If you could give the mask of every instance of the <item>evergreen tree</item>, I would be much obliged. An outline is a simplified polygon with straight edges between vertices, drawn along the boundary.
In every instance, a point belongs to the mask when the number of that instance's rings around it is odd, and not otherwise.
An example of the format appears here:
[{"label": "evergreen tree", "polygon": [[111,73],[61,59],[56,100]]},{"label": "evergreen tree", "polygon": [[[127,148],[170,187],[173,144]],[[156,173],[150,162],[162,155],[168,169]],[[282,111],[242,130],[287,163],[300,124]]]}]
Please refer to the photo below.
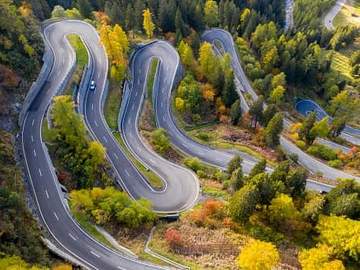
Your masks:
[{"label": "evergreen tree", "polygon": [[225,82],[223,88],[222,96],[222,100],[227,107],[231,106],[238,98],[239,97],[237,91],[236,93],[236,88],[234,80],[234,75],[232,70],[228,71],[230,72],[225,73]]},{"label": "evergreen tree", "polygon": [[252,118],[251,125],[252,127],[256,128],[258,122],[261,121],[262,121],[263,115],[263,106],[264,100],[263,96],[259,96],[257,100],[251,104],[250,108],[249,109],[249,113]]},{"label": "evergreen tree", "polygon": [[261,173],[264,173],[266,168],[267,163],[266,160],[267,159],[263,159],[261,160],[253,167],[248,176],[249,180],[250,179],[257,175]]},{"label": "evergreen tree", "polygon": [[244,178],[241,166],[234,171],[232,172],[230,180],[230,184],[233,191],[236,191],[240,189],[244,184]]},{"label": "evergreen tree", "polygon": [[84,18],[90,18],[92,13],[93,9],[91,5],[88,0],[77,0],[77,7],[81,14]]},{"label": "evergreen tree", "polygon": [[241,104],[240,99],[238,99],[231,105],[230,114],[231,122],[233,125],[237,125],[239,123],[241,116],[242,112],[241,111]]},{"label": "evergreen tree", "polygon": [[313,127],[315,123],[316,119],[316,114],[315,112],[311,112],[305,119],[300,129],[299,133],[299,137],[304,140],[309,145],[311,145],[315,138],[314,137],[312,133],[311,135],[311,130]]},{"label": "evergreen tree", "polygon": [[231,175],[236,169],[241,168],[242,160],[242,159],[239,155],[235,155],[230,161],[228,165],[227,166],[227,172]]},{"label": "evergreen tree", "polygon": [[271,147],[273,147],[279,145],[280,141],[279,143],[280,134],[283,128],[283,117],[281,113],[276,113],[274,117],[270,120],[265,130],[265,140],[267,145]]}]

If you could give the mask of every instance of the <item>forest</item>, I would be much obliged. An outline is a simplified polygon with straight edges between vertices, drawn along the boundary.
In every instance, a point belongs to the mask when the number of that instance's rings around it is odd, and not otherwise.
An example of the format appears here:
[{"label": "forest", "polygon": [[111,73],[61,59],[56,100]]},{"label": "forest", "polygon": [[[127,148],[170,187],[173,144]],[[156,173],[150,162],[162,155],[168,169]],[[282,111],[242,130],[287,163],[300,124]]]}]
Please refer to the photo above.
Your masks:
[{"label": "forest", "polygon": [[[337,186],[325,195],[305,190],[308,174],[297,162],[297,156],[286,156],[280,147],[280,135],[285,130],[283,119],[289,113],[293,114],[294,103],[300,98],[312,98],[319,102],[334,119],[330,123],[328,117],[318,122],[314,113],[298,119],[285,133],[298,147],[335,168],[360,170],[360,154],[355,146],[346,155],[316,142],[318,138],[325,138],[344,144],[339,136],[347,123],[353,123],[359,112],[359,77],[360,53],[355,51],[351,56],[351,73],[355,79],[351,81],[332,68],[334,53],[350,47],[359,36],[359,27],[348,25],[331,30],[320,27],[322,15],[334,5],[335,0],[296,0],[294,10],[294,28],[284,33],[285,1],[269,0],[134,0],[1,0],[0,5],[0,102],[20,103],[40,69],[44,46],[40,34],[41,21],[51,18],[56,19],[68,18],[86,20],[96,28],[109,58],[109,78],[111,87],[119,87],[130,75],[128,69],[129,56],[137,43],[157,38],[169,41],[178,51],[185,73],[173,93],[173,111],[187,134],[194,134],[199,142],[210,144],[219,129],[226,129],[228,139],[216,143],[223,145],[239,140],[229,129],[251,137],[252,146],[247,146],[247,151],[260,152],[260,160],[248,175],[243,174],[241,157],[235,156],[225,171],[213,168],[192,157],[184,157],[173,149],[165,130],[153,129],[148,143],[160,154],[166,157],[175,152],[176,162],[189,168],[197,174],[205,191],[205,198],[191,211],[184,213],[176,223],[162,223],[151,209],[151,203],[143,199],[134,201],[125,193],[114,188],[110,165],[106,159],[104,147],[96,141],[91,140],[82,119],[75,111],[75,105],[70,95],[54,97],[51,114],[53,126],[45,129],[44,134],[51,156],[55,159],[59,181],[69,189],[71,211],[93,224],[105,227],[113,232],[122,228],[134,235],[146,232],[155,224],[159,229],[155,232],[153,248],[186,263],[194,263],[200,270],[204,265],[204,255],[188,256],[198,248],[211,257],[213,250],[195,244],[202,239],[206,243],[230,247],[229,258],[209,259],[209,266],[216,270],[219,262],[231,269],[269,269],[277,265],[307,269],[355,269],[359,266],[360,242],[356,236],[360,233],[360,186],[355,180],[340,179]],[[16,161],[15,144],[16,124],[5,125],[3,119],[16,116],[8,105],[1,105],[0,164],[0,268],[9,269],[15,265],[20,269],[68,269],[69,266],[59,264],[59,259],[48,252],[40,238],[42,233],[27,207],[23,176]],[[202,32],[213,27],[222,27],[232,34],[243,69],[260,98],[254,101],[250,95],[244,96],[250,104],[249,112],[244,113],[241,107],[229,54],[216,55],[212,44],[200,41]],[[270,156],[273,171],[268,171],[264,154]],[[219,241],[211,236],[227,235]],[[201,238],[201,234],[208,235],[208,239]]]}]

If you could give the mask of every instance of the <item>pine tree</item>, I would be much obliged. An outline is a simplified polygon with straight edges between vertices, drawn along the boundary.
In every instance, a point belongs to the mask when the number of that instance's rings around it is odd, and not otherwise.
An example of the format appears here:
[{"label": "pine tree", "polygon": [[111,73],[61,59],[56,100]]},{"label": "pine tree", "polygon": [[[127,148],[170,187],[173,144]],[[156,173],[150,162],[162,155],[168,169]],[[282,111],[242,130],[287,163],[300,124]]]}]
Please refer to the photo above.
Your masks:
[{"label": "pine tree", "polygon": [[267,126],[265,130],[265,140],[267,145],[271,147],[273,147],[279,145],[279,140],[280,134],[283,128],[283,117],[281,113],[277,113],[270,121]]},{"label": "pine tree", "polygon": [[256,128],[258,122],[261,121],[262,121],[263,115],[263,106],[264,100],[263,96],[259,96],[257,100],[250,106],[249,110],[249,114],[250,114],[252,118],[251,125],[252,127]]},{"label": "pine tree", "polygon": [[242,112],[241,111],[241,104],[240,99],[237,99],[231,106],[230,114],[231,122],[233,125],[237,125],[238,124],[241,117]]},{"label": "pine tree", "polygon": [[77,0],[77,7],[79,10],[82,16],[86,18],[90,18],[93,10],[91,5],[88,0]]}]

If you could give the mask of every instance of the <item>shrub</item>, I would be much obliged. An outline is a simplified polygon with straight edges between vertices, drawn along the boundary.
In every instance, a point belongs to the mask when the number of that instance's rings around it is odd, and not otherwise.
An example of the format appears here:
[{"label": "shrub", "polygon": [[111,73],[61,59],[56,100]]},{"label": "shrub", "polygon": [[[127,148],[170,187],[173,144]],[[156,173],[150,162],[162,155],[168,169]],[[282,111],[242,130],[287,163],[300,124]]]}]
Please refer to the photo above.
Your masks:
[{"label": "shrub", "polygon": [[206,132],[199,132],[197,136],[197,138],[199,138],[201,140],[206,141],[206,142],[210,140],[210,137],[208,133]]},{"label": "shrub", "polygon": [[196,172],[198,177],[201,178],[207,178],[208,176],[206,172],[202,170],[199,170]]},{"label": "shrub", "polygon": [[300,149],[304,150],[306,146],[306,143],[305,142],[301,140],[297,140],[295,143]]},{"label": "shrub", "polygon": [[156,151],[160,153],[164,153],[169,149],[170,145],[170,140],[167,135],[165,130],[161,128],[154,130],[151,135],[152,141],[152,142],[154,145]]},{"label": "shrub", "polygon": [[307,151],[310,154],[319,158],[329,161],[337,159],[337,153],[332,149],[328,147],[323,145],[316,144],[311,146],[310,146]]},{"label": "shrub", "polygon": [[343,166],[343,162],[341,160],[337,159],[333,160],[332,160],[328,162],[328,165],[335,168],[341,168]]},{"label": "shrub", "polygon": [[165,233],[165,238],[170,247],[170,248],[175,249],[182,246],[182,238],[180,233],[177,229],[172,227],[173,228],[168,228]]},{"label": "shrub", "polygon": [[184,162],[185,166],[186,166],[191,169],[195,172],[199,171],[197,170],[202,170],[203,166],[198,158],[194,157],[190,158],[185,158]]}]

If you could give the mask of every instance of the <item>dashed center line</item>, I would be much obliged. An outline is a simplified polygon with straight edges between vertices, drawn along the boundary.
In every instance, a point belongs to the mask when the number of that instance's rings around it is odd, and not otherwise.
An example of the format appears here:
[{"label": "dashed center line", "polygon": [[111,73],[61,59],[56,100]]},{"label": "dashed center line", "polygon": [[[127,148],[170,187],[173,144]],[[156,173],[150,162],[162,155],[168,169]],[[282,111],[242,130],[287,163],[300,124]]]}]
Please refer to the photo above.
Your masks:
[{"label": "dashed center line", "polygon": [[46,188],[45,192],[47,199],[49,199],[49,195],[47,190]]},{"label": "dashed center line", "polygon": [[58,221],[59,221],[59,217],[57,216],[56,212],[53,212],[54,215],[57,220]]},{"label": "dashed center line", "polygon": [[104,141],[107,143],[108,143],[108,141],[106,137],[107,136],[103,136]]},{"label": "dashed center line", "polygon": [[34,138],[31,134],[31,142],[34,142]]},{"label": "dashed center line", "polygon": [[69,238],[71,238],[75,241],[77,241],[77,239],[70,233],[67,234],[71,237]]},{"label": "dashed center line", "polygon": [[34,157],[36,157],[37,156],[35,148],[33,151]]},{"label": "dashed center line", "polygon": [[118,161],[119,159],[119,158],[117,154],[115,153],[114,152],[114,156]]},{"label": "dashed center line", "polygon": [[96,253],[97,252],[91,251],[90,252],[91,254],[98,258],[102,257]]},{"label": "dashed center line", "polygon": [[96,120],[94,120],[95,126],[98,127],[98,124]]},{"label": "dashed center line", "polygon": [[126,172],[127,176],[130,176],[129,172],[125,169],[125,174]]},{"label": "dashed center line", "polygon": [[40,168],[38,170],[40,176],[42,176],[42,172]]},{"label": "dashed center line", "polygon": [[94,110],[94,104],[91,104],[91,109]]},{"label": "dashed center line", "polygon": [[31,126],[32,125],[33,126],[35,121],[33,118]]}]

